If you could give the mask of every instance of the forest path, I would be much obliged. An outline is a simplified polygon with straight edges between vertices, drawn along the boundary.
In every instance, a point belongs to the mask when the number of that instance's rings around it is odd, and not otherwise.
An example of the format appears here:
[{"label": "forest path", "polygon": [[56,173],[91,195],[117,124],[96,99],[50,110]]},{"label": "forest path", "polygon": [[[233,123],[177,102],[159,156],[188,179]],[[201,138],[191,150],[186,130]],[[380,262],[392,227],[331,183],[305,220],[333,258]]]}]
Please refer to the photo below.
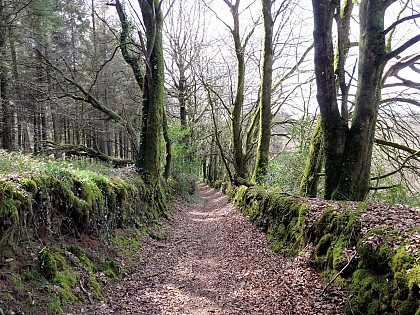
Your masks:
[{"label": "forest path", "polygon": [[184,204],[181,211],[176,211],[168,224],[168,237],[164,242],[150,241],[141,250],[143,259],[139,259],[139,270],[123,281],[109,286],[106,300],[81,310],[79,314],[148,314],[188,315],[213,314],[240,315],[255,314],[343,314],[341,294],[330,293],[329,297],[319,297],[324,285],[320,280],[315,271],[308,267],[303,259],[289,259],[274,253],[268,248],[268,242],[263,234],[255,229],[250,222],[229,204],[225,196],[201,183],[198,188],[202,201],[194,204]]}]

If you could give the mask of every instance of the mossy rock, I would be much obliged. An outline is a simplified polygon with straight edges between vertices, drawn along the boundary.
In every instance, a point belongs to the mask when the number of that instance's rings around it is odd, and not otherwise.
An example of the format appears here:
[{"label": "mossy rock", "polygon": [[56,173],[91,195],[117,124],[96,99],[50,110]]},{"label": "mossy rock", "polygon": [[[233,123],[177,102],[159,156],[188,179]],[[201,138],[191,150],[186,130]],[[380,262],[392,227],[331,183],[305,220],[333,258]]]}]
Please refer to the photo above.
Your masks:
[{"label": "mossy rock", "polygon": [[371,274],[370,270],[366,269],[359,269],[354,272],[350,286],[349,284],[349,289],[352,293],[345,306],[345,314],[367,314],[371,315],[384,313],[390,310],[389,303],[392,297],[392,293],[393,289],[390,280],[387,276],[379,275],[376,276]]},{"label": "mossy rock", "polygon": [[383,233],[383,230],[374,230],[376,231],[369,232],[364,238],[359,240],[356,247],[358,252],[360,256],[360,265],[362,268],[366,268],[370,270],[374,273],[381,274],[385,274],[390,272],[390,268],[389,263],[392,257],[393,253],[392,249],[390,245],[386,240],[386,238],[382,238],[382,235],[378,235],[379,239],[378,243],[373,242],[368,238],[373,238],[379,233]]},{"label": "mossy rock", "polygon": [[322,236],[317,245],[316,249],[316,253],[319,257],[320,256],[326,255],[329,248],[331,246],[332,238],[331,234],[326,234]]},{"label": "mossy rock", "polygon": [[21,179],[20,183],[23,189],[28,192],[32,194],[32,195],[36,195],[38,191],[38,188],[37,183],[31,178],[29,177],[25,177]]},{"label": "mossy rock", "polygon": [[238,207],[241,207],[245,205],[245,198],[248,187],[243,185],[239,187],[238,187],[236,191],[235,195],[233,199],[233,204]]}]

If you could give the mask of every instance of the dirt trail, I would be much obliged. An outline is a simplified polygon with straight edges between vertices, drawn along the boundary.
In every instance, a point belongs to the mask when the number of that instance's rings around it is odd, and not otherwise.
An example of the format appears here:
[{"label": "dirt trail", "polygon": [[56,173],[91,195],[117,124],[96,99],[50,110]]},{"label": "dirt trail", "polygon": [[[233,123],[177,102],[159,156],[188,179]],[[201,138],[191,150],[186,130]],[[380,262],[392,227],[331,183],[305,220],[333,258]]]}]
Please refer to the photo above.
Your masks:
[{"label": "dirt trail", "polygon": [[281,257],[268,249],[268,243],[264,235],[256,230],[251,223],[227,202],[227,198],[220,193],[204,185],[199,185],[198,189],[202,199],[201,203],[185,205],[185,209],[176,213],[168,226],[169,230],[167,241],[147,244],[141,249],[144,260],[139,259],[139,270],[123,281],[108,288],[106,300],[99,304],[87,307],[71,314],[148,314],[193,315],[210,314],[342,314],[342,294],[333,292],[327,297],[319,297],[324,285],[313,270],[307,267],[303,259],[293,260]]}]

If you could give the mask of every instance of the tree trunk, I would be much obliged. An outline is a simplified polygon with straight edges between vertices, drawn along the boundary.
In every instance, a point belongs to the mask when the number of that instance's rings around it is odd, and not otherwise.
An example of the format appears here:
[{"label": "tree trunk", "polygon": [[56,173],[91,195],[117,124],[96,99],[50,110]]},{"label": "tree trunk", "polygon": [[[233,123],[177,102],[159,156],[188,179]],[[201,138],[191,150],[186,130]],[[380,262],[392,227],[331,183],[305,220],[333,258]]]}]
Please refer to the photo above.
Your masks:
[{"label": "tree trunk", "polygon": [[242,113],[244,98],[245,65],[244,53],[244,49],[241,44],[239,29],[239,18],[237,10],[234,16],[234,28],[233,32],[237,62],[237,79],[235,100],[233,105],[232,114],[231,132],[232,132],[231,138],[233,151],[235,176],[245,178],[246,176],[246,170],[243,151],[242,136]]},{"label": "tree trunk", "polygon": [[[350,83],[347,86],[345,64],[347,59],[347,55],[350,47],[349,35],[350,31],[350,23],[353,6],[353,2],[348,0],[344,0],[340,8],[339,3],[336,3],[336,12],[335,17],[337,24],[337,44],[334,57],[334,72],[339,84],[335,86],[336,92],[339,87],[341,94],[341,117],[344,130],[348,128],[348,94]],[[324,150],[322,128],[322,121],[321,116],[319,116],[311,141],[310,148],[303,177],[300,186],[300,193],[307,196],[316,197],[317,195],[318,182],[324,156]]]},{"label": "tree trunk", "polygon": [[172,158],[172,153],[171,142],[168,131],[168,125],[166,113],[167,112],[163,111],[163,134],[165,142],[166,152],[165,164],[164,173],[164,178],[167,179],[171,176]]},{"label": "tree trunk", "polygon": [[246,165],[244,158],[242,138],[242,114],[244,99],[245,68],[245,48],[246,42],[242,45],[241,40],[239,17],[239,6],[240,0],[236,0],[235,4],[233,4],[229,1],[225,0],[223,1],[229,6],[234,23],[233,29],[231,29],[232,36],[234,41],[234,45],[237,63],[236,92],[231,113],[231,144],[232,148],[234,172],[233,176],[234,178],[239,177],[245,178],[247,174]]},{"label": "tree trunk", "polygon": [[9,27],[9,36],[10,52],[12,64],[13,84],[13,88],[16,101],[15,102],[16,125],[17,141],[17,148],[20,149],[25,150],[24,146],[22,122],[24,119],[23,107],[22,102],[23,96],[22,87],[20,83],[20,77],[18,72],[17,59],[16,47],[14,38],[13,29],[12,27]]},{"label": "tree trunk", "polygon": [[256,162],[253,175],[253,180],[259,182],[266,175],[269,159],[269,153],[271,133],[271,123],[272,119],[271,104],[273,61],[273,21],[271,11],[272,0],[262,0],[262,7],[264,26],[264,31],[262,61],[261,97],[259,107],[259,136],[256,157]]},{"label": "tree trunk", "polygon": [[180,122],[183,129],[187,128],[186,99],[186,80],[184,71],[185,71],[183,67],[181,66],[180,65],[179,70],[180,72],[178,84],[178,96],[180,115]]},{"label": "tree trunk", "polygon": [[6,150],[12,151],[14,147],[13,130],[14,112],[13,114],[12,106],[9,99],[9,81],[8,68],[6,62],[6,35],[7,29],[6,22],[4,18],[5,13],[3,0],[0,0],[0,20],[1,18],[0,27],[0,99],[3,116],[2,119],[2,148]]},{"label": "tree trunk", "polygon": [[319,117],[317,123],[313,132],[307,160],[306,161],[306,165],[300,186],[300,194],[310,197],[317,197],[318,186],[319,178],[319,173],[321,172],[323,159],[323,143],[322,126],[321,117]]},{"label": "tree trunk", "polygon": [[[332,21],[335,9],[339,3],[331,0],[313,0],[314,17],[315,69],[317,88],[317,97],[321,112],[325,146],[326,163],[325,168],[325,199],[364,200],[369,190],[371,162],[374,135],[381,93],[383,69],[388,59],[385,48],[384,27],[384,17],[386,8],[394,1],[379,1],[361,0],[360,5],[360,26],[359,57],[357,91],[355,101],[355,109],[350,130],[347,126],[347,115],[346,108],[342,108],[342,117],[337,106],[332,41]],[[343,96],[342,106],[346,107],[347,89],[343,78],[339,78]],[[348,44],[345,42],[339,46],[339,53],[346,55]],[[345,27],[339,23],[340,32],[347,31]],[[349,19],[343,17],[339,22],[348,23]],[[339,65],[344,62],[343,56],[338,61]],[[349,9],[345,4],[341,13]],[[345,76],[338,71],[336,76]]]},{"label": "tree trunk", "polygon": [[334,60],[332,38],[332,25],[335,8],[337,3],[331,0],[313,0],[314,22],[314,40],[315,62],[315,71],[317,87],[317,98],[321,113],[322,119],[322,127],[324,135],[325,156],[326,160],[325,169],[325,199],[330,199],[340,179],[341,163],[344,150],[346,132],[337,105],[334,68]]},{"label": "tree trunk", "polygon": [[332,196],[334,199],[357,200],[364,200],[369,190],[370,180],[371,161],[375,129],[379,106],[381,97],[382,77],[386,61],[386,53],[384,33],[384,15],[388,4],[384,1],[373,1],[363,0],[360,4],[360,26],[359,53],[358,87],[355,102],[355,111],[353,115],[351,128],[348,134],[344,152],[341,177],[337,187]]},{"label": "tree trunk", "polygon": [[151,7],[148,1],[142,0],[140,4],[146,29],[147,45],[152,45],[152,49],[150,57],[148,61],[146,79],[144,85],[142,119],[142,129],[140,139],[140,146],[138,154],[136,158],[136,166],[143,171],[146,178],[156,181],[160,175],[161,165],[160,157],[161,151],[161,144],[163,109],[164,77],[164,64],[162,44],[162,15],[158,0],[153,0]]},{"label": "tree trunk", "polygon": [[139,148],[136,153],[135,162],[136,166],[146,182],[157,184],[161,171],[161,141],[162,133],[164,82],[164,62],[162,42],[162,31],[163,17],[159,0],[139,0],[140,7],[143,21],[146,40],[143,49],[146,70],[146,74],[143,76],[143,64],[138,56],[134,57],[129,47],[131,44],[130,34],[131,30],[130,23],[119,0],[116,0],[116,6],[122,27],[121,36],[121,51],[125,60],[131,67],[137,82],[143,93],[143,101],[140,140]]}]

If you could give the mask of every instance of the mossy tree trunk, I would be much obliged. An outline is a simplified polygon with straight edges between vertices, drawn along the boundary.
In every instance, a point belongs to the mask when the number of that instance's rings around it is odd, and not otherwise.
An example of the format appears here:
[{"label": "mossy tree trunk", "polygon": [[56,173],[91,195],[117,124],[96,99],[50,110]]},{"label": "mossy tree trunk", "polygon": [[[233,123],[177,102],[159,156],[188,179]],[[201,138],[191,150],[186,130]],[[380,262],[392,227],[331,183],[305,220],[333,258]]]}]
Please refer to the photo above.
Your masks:
[{"label": "mossy tree trunk", "polygon": [[243,118],[244,91],[245,83],[245,49],[249,40],[255,29],[256,23],[242,40],[239,19],[240,13],[239,8],[240,0],[236,0],[234,3],[228,0],[223,0],[229,8],[233,19],[233,28],[229,27],[234,42],[234,46],[237,64],[236,83],[236,91],[234,96],[230,113],[231,123],[231,146],[233,158],[233,169],[234,171],[232,175],[234,181],[238,178],[246,178],[248,175],[247,163],[248,155],[244,152],[243,137],[243,132],[242,128]]},{"label": "mossy tree trunk", "polygon": [[318,120],[312,135],[308,156],[304,172],[300,185],[300,194],[310,197],[317,197],[319,177],[319,173],[321,172],[323,159],[323,142],[322,125],[322,121],[321,117],[318,117]]},{"label": "mossy tree trunk", "polygon": [[131,66],[136,80],[143,93],[142,114],[140,140],[136,152],[135,163],[144,178],[145,182],[157,183],[161,173],[161,145],[164,108],[163,104],[164,84],[164,62],[162,42],[162,30],[163,18],[160,1],[156,0],[139,0],[139,3],[144,26],[144,33],[145,40],[141,40],[140,46],[142,51],[135,54],[131,48],[132,40],[131,35],[132,29],[121,2],[118,0],[115,3],[122,27],[120,38],[121,42],[121,52],[126,62]]},{"label": "mossy tree trunk", "polygon": [[169,178],[171,174],[172,164],[172,145],[168,130],[168,125],[166,112],[164,109],[163,114],[163,135],[165,142],[166,153],[165,162],[164,174],[164,178],[167,179]]},{"label": "mossy tree trunk", "polygon": [[145,174],[146,178],[150,176],[151,181],[159,178],[161,171],[161,160],[160,162],[163,113],[164,77],[164,62],[162,42],[162,29],[163,17],[159,0],[140,0],[139,2],[145,27],[146,45],[148,49],[146,52],[146,73],[143,91],[142,126],[141,125],[140,146],[136,158],[136,166],[142,170]]},{"label": "mossy tree trunk", "polygon": [[324,135],[324,141],[326,162],[325,169],[325,198],[330,199],[333,191],[337,186],[340,175],[342,155],[344,151],[346,132],[337,104],[337,96],[335,84],[334,62],[334,58],[332,38],[332,26],[336,5],[335,1],[329,0],[313,0],[314,24],[315,71],[317,88],[317,100],[320,108],[322,119],[322,127]]},{"label": "mossy tree trunk", "polygon": [[233,37],[237,63],[236,93],[231,114],[231,140],[233,155],[234,177],[240,177],[245,178],[246,174],[242,138],[242,113],[244,98],[245,65],[245,47],[242,46],[240,33],[239,12],[239,8],[240,0],[236,0],[235,4],[232,5],[229,1],[225,1],[229,7],[234,21],[234,25],[231,31]]},{"label": "mossy tree trunk", "polygon": [[273,62],[274,58],[273,45],[273,29],[274,23],[271,12],[272,0],[262,0],[262,9],[264,29],[262,61],[261,98],[260,96],[259,111],[259,135],[256,156],[256,162],[253,175],[253,180],[259,182],[262,177],[266,175],[269,159],[269,151],[271,135],[271,123],[272,119],[271,106],[272,82]]},{"label": "mossy tree trunk", "polygon": [[[341,96],[341,117],[344,129],[348,129],[348,93],[351,81],[348,85],[346,79],[346,71],[345,66],[350,45],[349,37],[350,31],[350,21],[352,14],[353,2],[348,0],[344,0],[340,7],[340,3],[335,3],[335,8],[336,12],[334,16],[337,26],[337,45],[335,49],[334,60],[334,72],[338,83],[335,87],[336,91],[340,88]],[[322,130],[322,120],[320,115],[318,120],[311,139],[310,148],[307,159],[304,174],[301,181],[300,188],[300,193],[306,196],[313,197],[317,196],[319,177],[324,159],[324,142]],[[333,186],[327,190],[330,197]]]},{"label": "mossy tree trunk", "polygon": [[[350,17],[346,16],[351,12],[351,5],[346,1],[342,4],[339,14],[340,18],[338,22],[341,38],[338,44],[338,51],[341,57],[335,59],[337,67],[334,67],[332,36],[332,23],[335,11],[339,6],[339,1],[331,0],[313,1],[314,17],[315,69],[317,88],[317,97],[321,112],[324,137],[326,162],[325,169],[325,199],[364,200],[369,190],[370,182],[371,159],[374,139],[375,128],[380,101],[384,67],[389,60],[413,45],[420,40],[420,35],[415,36],[393,51],[387,52],[385,42],[384,18],[386,9],[395,1],[379,1],[361,0],[360,5],[359,19],[360,28],[358,76],[357,89],[351,125],[348,129],[347,114],[347,98],[349,85],[344,82],[344,64],[349,45],[348,41],[343,34],[348,34]],[[340,114],[337,103],[336,94],[335,75],[337,75],[342,95],[342,109]]]},{"label": "mossy tree trunk", "polygon": [[375,129],[379,106],[381,98],[382,78],[383,73],[386,62],[386,56],[384,32],[384,19],[386,7],[393,1],[371,1],[365,0],[360,2],[360,26],[359,53],[358,86],[355,101],[355,110],[352,121],[351,127],[347,135],[345,148],[343,155],[340,178],[337,187],[333,192],[332,199],[364,200],[369,190],[370,182],[371,159],[374,139]]}]

